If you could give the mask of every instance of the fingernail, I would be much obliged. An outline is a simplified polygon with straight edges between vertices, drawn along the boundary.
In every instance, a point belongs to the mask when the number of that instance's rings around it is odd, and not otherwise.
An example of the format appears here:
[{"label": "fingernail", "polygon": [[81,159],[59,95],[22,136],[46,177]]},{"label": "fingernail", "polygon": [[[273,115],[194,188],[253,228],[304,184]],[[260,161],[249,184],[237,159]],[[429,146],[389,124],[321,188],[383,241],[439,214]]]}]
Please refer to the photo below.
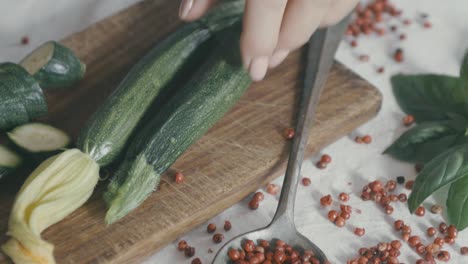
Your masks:
[{"label": "fingernail", "polygon": [[268,67],[269,58],[265,56],[262,57],[258,57],[253,59],[250,65],[249,70],[250,75],[253,81],[258,81],[262,80],[265,77]]},{"label": "fingernail", "polygon": [[189,13],[193,5],[194,0],[182,0],[179,9],[179,16],[182,18],[186,18]]},{"label": "fingernail", "polygon": [[285,58],[286,58],[290,51],[288,50],[278,50],[274,52],[270,59],[269,63],[269,67],[272,68],[276,67],[277,66],[281,63],[282,63]]}]

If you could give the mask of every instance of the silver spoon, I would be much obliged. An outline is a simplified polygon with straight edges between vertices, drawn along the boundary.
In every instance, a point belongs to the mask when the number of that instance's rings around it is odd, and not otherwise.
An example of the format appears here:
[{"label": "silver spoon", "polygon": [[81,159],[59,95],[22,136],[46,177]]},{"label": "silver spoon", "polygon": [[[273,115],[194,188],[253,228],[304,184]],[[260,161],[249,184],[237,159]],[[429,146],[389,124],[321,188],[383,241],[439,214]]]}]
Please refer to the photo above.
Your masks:
[{"label": "silver spoon", "polygon": [[293,141],[281,194],[277,210],[272,222],[266,227],[240,235],[232,239],[219,250],[212,263],[215,264],[221,264],[230,263],[228,252],[231,248],[240,249],[243,241],[248,239],[257,242],[261,239],[269,241],[280,239],[295,248],[302,250],[312,250],[317,258],[324,264],[327,260],[325,254],[314,243],[297,231],[294,222],[294,207],[297,185],[299,181],[301,168],[310,128],[313,121],[316,107],[323,87],[329,71],[332,65],[334,56],[347,24],[348,19],[344,19],[340,23],[327,29],[318,30],[311,38],[308,45],[307,63],[303,91],[295,130],[296,135]]}]

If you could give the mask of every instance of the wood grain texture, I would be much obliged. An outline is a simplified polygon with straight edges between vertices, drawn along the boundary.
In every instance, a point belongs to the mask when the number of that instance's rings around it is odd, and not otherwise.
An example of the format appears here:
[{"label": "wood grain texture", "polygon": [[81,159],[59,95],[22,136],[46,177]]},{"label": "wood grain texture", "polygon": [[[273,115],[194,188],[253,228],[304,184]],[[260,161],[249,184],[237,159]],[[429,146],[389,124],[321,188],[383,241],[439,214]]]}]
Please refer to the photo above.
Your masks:
[{"label": "wood grain texture", "polygon": [[[55,254],[58,263],[138,263],[186,232],[209,219],[284,172],[289,144],[282,136],[283,129],[293,125],[298,93],[302,83],[302,50],[291,54],[280,67],[270,72],[266,80],[252,85],[236,106],[201,139],[186,152],[163,178],[159,191],[155,193],[139,208],[122,220],[107,228],[103,222],[105,209],[101,196],[106,183],[101,183],[92,197],[85,205],[61,222],[46,230],[43,237],[56,245]],[[67,131],[75,138],[86,121],[112,91],[132,65],[156,43],[181,24],[176,17],[178,1],[146,0],[61,41],[76,52],[84,60],[88,67],[85,80],[71,90],[49,92],[46,96],[51,109],[46,121]],[[308,155],[343,136],[376,115],[381,105],[381,94],[369,84],[338,63],[334,64],[320,102],[313,129],[309,139]],[[4,183],[0,187],[0,231],[3,235],[7,228],[8,215],[20,180]],[[188,179],[184,184],[174,185],[172,178],[174,170],[182,171]],[[0,254],[0,263],[7,263],[5,257]],[[0,242],[6,241],[7,236],[0,236]]]}]

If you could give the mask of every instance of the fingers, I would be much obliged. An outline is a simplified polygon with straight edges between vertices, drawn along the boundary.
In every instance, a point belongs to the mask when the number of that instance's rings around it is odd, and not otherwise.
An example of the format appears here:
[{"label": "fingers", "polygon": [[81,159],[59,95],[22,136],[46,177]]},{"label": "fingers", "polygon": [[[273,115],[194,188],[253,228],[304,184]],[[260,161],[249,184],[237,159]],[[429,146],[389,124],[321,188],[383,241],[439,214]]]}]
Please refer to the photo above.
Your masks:
[{"label": "fingers", "polygon": [[343,19],[346,15],[352,11],[357,4],[358,4],[359,0],[332,0],[330,8],[326,15],[321,22],[321,26],[328,26],[336,24]]},{"label": "fingers", "polygon": [[216,4],[217,0],[182,0],[179,9],[179,17],[184,20],[187,21],[192,21],[197,19],[204,15],[212,6]]},{"label": "fingers", "polygon": [[323,18],[330,8],[330,0],[295,0],[293,1],[289,1],[286,8],[282,23],[278,42],[274,54],[270,60],[269,65],[271,67],[275,67],[283,61],[289,52],[305,44],[313,33],[318,27]]},{"label": "fingers", "polygon": [[275,50],[281,25],[283,14],[286,8],[287,0],[271,0],[267,1],[261,0],[246,0],[246,5],[243,24],[243,31],[241,37],[241,52],[243,61],[251,76],[252,80],[258,81],[263,79],[268,68],[270,58]]}]

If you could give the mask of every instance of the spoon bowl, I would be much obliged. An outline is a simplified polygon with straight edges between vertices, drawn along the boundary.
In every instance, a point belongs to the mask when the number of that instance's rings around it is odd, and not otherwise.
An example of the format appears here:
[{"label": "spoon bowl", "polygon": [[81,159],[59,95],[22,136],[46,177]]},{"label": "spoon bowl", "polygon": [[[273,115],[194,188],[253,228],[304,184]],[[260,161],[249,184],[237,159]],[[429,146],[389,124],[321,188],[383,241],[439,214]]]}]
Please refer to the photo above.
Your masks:
[{"label": "spoon bowl", "polygon": [[260,240],[264,240],[274,242],[277,240],[281,240],[300,252],[307,250],[310,250],[314,252],[316,258],[322,263],[326,263],[327,259],[323,251],[307,238],[297,231],[293,224],[289,221],[291,219],[281,218],[269,226],[243,234],[233,238],[228,242],[219,250],[214,259],[213,264],[224,264],[233,262],[228,258],[228,253],[230,249],[241,249],[243,244],[247,240],[251,240],[258,244]]}]

